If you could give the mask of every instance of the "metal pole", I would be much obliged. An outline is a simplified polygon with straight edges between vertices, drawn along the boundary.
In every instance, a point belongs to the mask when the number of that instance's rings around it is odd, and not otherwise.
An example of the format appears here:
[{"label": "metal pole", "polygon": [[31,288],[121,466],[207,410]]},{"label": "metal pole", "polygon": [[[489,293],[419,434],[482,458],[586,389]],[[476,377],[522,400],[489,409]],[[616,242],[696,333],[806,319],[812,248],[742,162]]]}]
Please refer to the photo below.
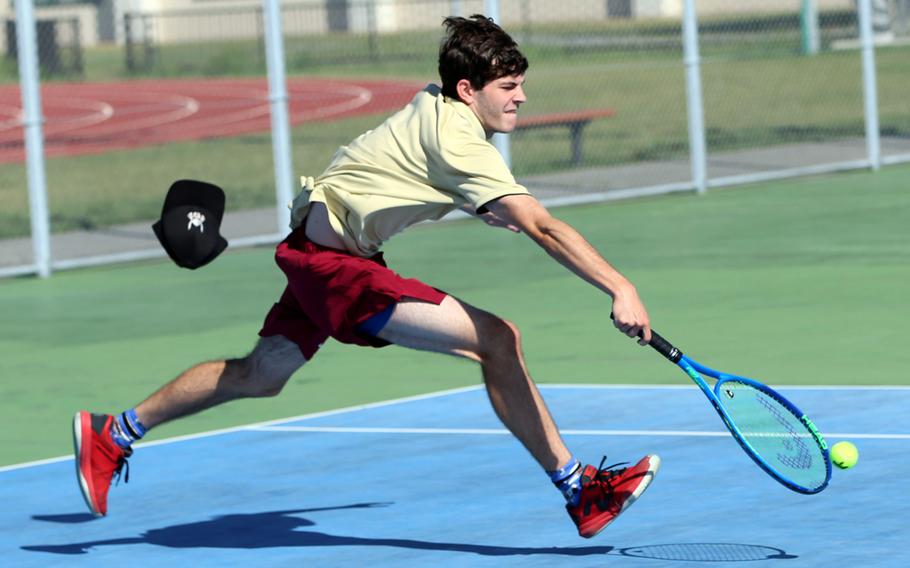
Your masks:
[{"label": "metal pole", "polygon": [[[511,168],[512,164],[510,146],[510,139],[508,134],[502,133],[497,133],[493,135],[491,142],[498,150],[506,163]],[[484,0],[484,13],[495,21],[498,25],[502,26],[500,19],[500,0]]]},{"label": "metal pole", "polygon": [[698,42],[697,18],[694,0],[685,0],[683,17],[684,61],[686,72],[688,123],[690,154],[690,164],[693,183],[698,193],[705,193],[707,188],[707,151],[706,147],[702,91],[700,75],[700,59]]},{"label": "metal pole", "polygon": [[39,68],[36,43],[36,27],[32,0],[16,0],[16,21],[18,60],[23,111],[23,121],[27,166],[31,230],[34,260],[39,277],[46,278],[51,274],[51,261],[49,219],[46,188],[40,90],[39,85]]},{"label": "metal pole", "polygon": [[814,55],[818,53],[820,47],[817,0],[803,0],[801,8],[801,45],[802,53],[806,55]]},{"label": "metal pole", "polygon": [[271,112],[271,125],[277,201],[276,207],[278,230],[283,236],[290,232],[289,224],[290,218],[288,207],[294,197],[293,184],[293,168],[291,154],[291,143],[286,82],[280,7],[280,0],[264,0],[265,40],[269,86],[269,97]]},{"label": "metal pole", "polygon": [[878,170],[881,166],[880,133],[878,111],[876,77],[873,38],[871,0],[858,0],[858,10],[862,59],[862,70],[864,99],[865,131],[868,159],[872,170]]}]

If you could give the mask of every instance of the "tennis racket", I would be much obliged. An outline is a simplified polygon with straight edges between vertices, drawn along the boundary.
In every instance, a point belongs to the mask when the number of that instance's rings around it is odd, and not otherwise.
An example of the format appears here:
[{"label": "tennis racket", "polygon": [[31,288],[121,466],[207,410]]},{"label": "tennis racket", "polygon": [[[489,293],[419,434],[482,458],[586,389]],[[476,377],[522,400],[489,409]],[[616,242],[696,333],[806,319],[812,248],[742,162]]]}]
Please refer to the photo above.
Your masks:
[{"label": "tennis racket", "polygon": [[[787,488],[803,494],[815,494],[823,490],[829,483],[832,469],[827,445],[823,437],[811,420],[785,397],[770,387],[752,379],[720,372],[705,366],[684,355],[680,350],[652,329],[650,346],[685,372],[696,384],[709,400],[737,442],[759,467]],[[703,377],[709,377],[717,381],[712,389]]]}]

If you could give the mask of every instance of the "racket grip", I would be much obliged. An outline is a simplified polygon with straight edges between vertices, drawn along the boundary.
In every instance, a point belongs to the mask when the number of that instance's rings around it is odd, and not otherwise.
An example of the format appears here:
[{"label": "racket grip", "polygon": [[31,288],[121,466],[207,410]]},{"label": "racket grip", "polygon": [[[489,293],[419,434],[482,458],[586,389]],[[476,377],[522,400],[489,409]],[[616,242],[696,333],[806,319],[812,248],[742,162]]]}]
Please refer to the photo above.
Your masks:
[{"label": "racket grip", "polygon": [[[675,364],[679,362],[683,355],[681,351],[664,338],[652,328],[651,331],[651,338],[649,345],[659,353]],[[612,312],[610,313],[611,320],[615,318]]]},{"label": "racket grip", "polygon": [[669,360],[674,363],[678,363],[682,356],[682,352],[674,346],[668,341],[651,328],[651,338],[649,345],[659,353]]}]

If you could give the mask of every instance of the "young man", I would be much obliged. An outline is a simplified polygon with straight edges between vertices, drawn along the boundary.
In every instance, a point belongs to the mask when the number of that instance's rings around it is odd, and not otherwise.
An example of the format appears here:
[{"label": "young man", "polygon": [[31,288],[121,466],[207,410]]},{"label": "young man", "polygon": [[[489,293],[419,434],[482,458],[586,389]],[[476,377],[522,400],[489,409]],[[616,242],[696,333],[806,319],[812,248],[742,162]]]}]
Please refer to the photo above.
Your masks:
[{"label": "young man", "polygon": [[276,262],[288,278],[287,288],[266,317],[257,345],[245,358],[204,362],[189,369],[134,408],[115,416],[79,412],[73,419],[79,483],[89,508],[97,515],[105,515],[108,487],[131,453],[130,444],[157,425],[238,398],[277,395],[293,373],[310,360],[329,337],[346,343],[377,347],[391,344],[463,357],[479,363],[489,398],[498,417],[527,449],[566,498],[568,511],[582,537],[594,536],[642,494],[660,465],[658,456],[648,455],[629,468],[583,466],[566,447],[526,367],[515,325],[416,280],[403,278],[387,268],[379,249],[385,240],[412,224],[441,217],[460,206],[471,210],[489,224],[525,233],[558,262],[611,297],[615,327],[644,344],[650,339],[649,319],[633,285],[602,258],[573,228],[551,216],[514,178],[489,139],[496,132],[508,133],[515,128],[518,109],[526,100],[522,85],[528,63],[511,38],[488,18],[445,18],[447,35],[439,51],[440,88],[432,84],[417,94],[409,105],[376,128],[339,149],[327,170],[318,179],[307,178],[292,207],[292,234],[277,247]]}]

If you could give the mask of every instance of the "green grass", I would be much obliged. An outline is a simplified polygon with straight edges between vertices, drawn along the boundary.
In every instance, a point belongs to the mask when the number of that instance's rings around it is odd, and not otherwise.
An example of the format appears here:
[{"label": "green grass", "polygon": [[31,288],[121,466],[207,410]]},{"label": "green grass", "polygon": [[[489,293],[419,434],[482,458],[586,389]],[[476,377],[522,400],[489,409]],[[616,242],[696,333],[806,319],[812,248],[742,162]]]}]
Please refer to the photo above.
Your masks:
[{"label": "green grass", "polygon": [[[556,215],[579,228],[600,251],[636,283],[657,329],[708,364],[746,374],[773,384],[907,384],[910,353],[895,346],[910,330],[904,309],[906,282],[910,280],[910,245],[906,239],[909,167],[889,167],[878,173],[851,173],[711,192],[705,196],[682,195],[557,210]],[[0,384],[0,465],[69,453],[68,419],[79,408],[112,412],[135,404],[166,381],[201,359],[241,355],[252,346],[262,318],[284,285],[269,248],[230,251],[200,271],[186,271],[162,261],[58,273],[48,280],[25,278],[0,281],[0,363],[4,380]],[[682,383],[679,374],[651,353],[615,332],[608,322],[610,300],[551,261],[524,236],[469,221],[416,227],[390,242],[386,254],[394,268],[519,323],[530,369],[540,383]],[[328,343],[276,399],[236,402],[156,429],[153,439],[479,383],[479,371],[469,362],[392,347],[380,351]]]},{"label": "green grass", "polygon": [[[527,85],[529,101],[524,110],[527,115],[605,107],[616,109],[616,117],[594,122],[585,131],[585,167],[684,158],[688,152],[684,70],[678,44],[678,23],[637,21],[602,24],[517,26],[515,32],[531,62]],[[702,76],[709,152],[862,136],[864,130],[859,51],[824,52],[811,58],[798,56],[798,31],[787,17],[774,16],[703,22],[704,39]],[[197,177],[221,184],[228,193],[228,209],[274,204],[274,177],[269,134],[177,143],[92,156],[50,158],[46,165],[54,232],[156,218],[165,188],[177,177]],[[285,51],[290,74],[301,76],[374,77],[434,81],[437,31],[381,35],[374,46],[378,59],[370,58],[370,39],[365,35],[333,34],[318,37],[288,38]],[[262,75],[261,46],[252,41],[158,47],[150,76]],[[876,50],[882,132],[891,136],[910,136],[910,47],[891,47]],[[335,149],[380,122],[384,114],[306,125],[293,128],[294,173],[313,175],[323,171]],[[563,129],[525,131],[513,137],[512,155],[515,175],[524,176],[570,169],[568,133]],[[25,167],[21,164],[0,164],[0,238],[27,235],[29,228]],[[134,76],[125,72],[122,48],[105,47],[86,51],[86,80],[118,80]],[[584,48],[553,44],[553,37],[670,39],[669,45]],[[832,14],[825,37],[853,23],[842,15]]]}]

